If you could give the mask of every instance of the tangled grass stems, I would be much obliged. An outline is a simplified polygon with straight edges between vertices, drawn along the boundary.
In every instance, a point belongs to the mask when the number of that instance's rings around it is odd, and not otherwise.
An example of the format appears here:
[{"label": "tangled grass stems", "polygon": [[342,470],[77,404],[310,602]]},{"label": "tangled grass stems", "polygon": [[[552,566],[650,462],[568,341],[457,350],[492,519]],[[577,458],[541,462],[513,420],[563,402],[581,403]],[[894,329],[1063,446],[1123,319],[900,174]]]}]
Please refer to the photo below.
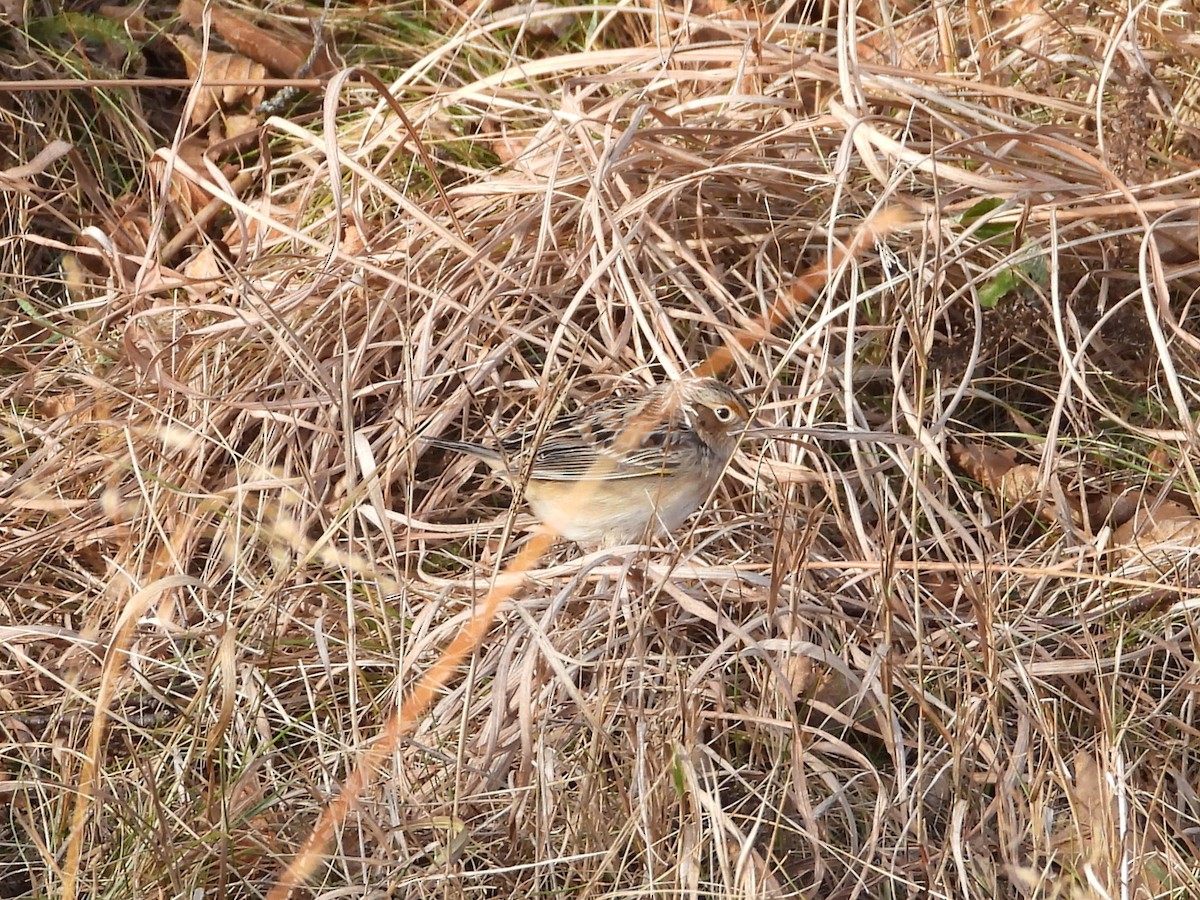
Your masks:
[{"label": "tangled grass stems", "polygon": [[[532,566],[520,605],[503,603],[466,673],[439,691],[388,774],[367,784],[315,883],[414,893],[767,895],[1184,896],[1198,892],[1193,852],[1195,550],[1178,538],[1169,555],[1128,559],[1109,510],[1196,510],[1196,152],[1187,113],[1196,70],[1192,30],[1171,9],[1103,3],[1001,10],[920,7],[884,23],[867,7],[821,12],[604,7],[570,13],[558,37],[551,12],[431,11],[415,28],[374,7],[330,27],[394,42],[368,51],[397,65],[393,85],[423,146],[368,85],[346,84],[318,127],[311,105],[263,123],[256,150],[225,160],[250,187],[230,193],[216,170],[178,160],[172,182],[145,158],[177,144],[152,103],[123,110],[45,89],[0,95],[0,172],[15,173],[96,111],[86,148],[5,185],[0,369],[0,782],[13,814],[0,820],[0,866],[22,866],[45,893],[58,887],[69,843],[84,873],[111,896],[266,890],[393,711],[391,693],[417,681],[468,622],[502,554],[490,531],[527,525],[472,469],[412,449],[421,426],[480,440],[498,427],[679,374],[724,347],[732,382],[758,385],[763,408],[796,437],[737,455],[713,505],[662,561],[648,554],[653,590],[633,590],[629,563],[563,554]],[[825,249],[854,243],[854,224],[897,202],[921,222],[834,269],[823,291],[796,296],[787,324],[766,332],[773,302]],[[143,197],[180,204],[186,188],[231,213],[231,226],[154,234]],[[1022,481],[962,470],[963,445],[1022,474]],[[131,600],[179,575],[190,580],[154,598],[127,634]],[[0,35],[0,75],[12,80],[28,59]],[[74,785],[96,788],[79,828]],[[88,43],[61,41],[52,62],[89,52]]]},{"label": "tangled grass stems", "polygon": [[[342,826],[354,803],[383,762],[410,733],[461,664],[485,639],[497,609],[512,597],[528,571],[540,561],[558,536],[544,527],[527,542],[499,574],[458,635],[412,689],[400,709],[394,713],[343,784],[336,798],[328,804],[299,851],[286,867],[267,896],[269,900],[285,900],[316,871],[337,829]],[[798,278],[794,285],[773,304],[756,327],[736,334],[734,339],[744,349],[772,332],[800,302],[809,302],[833,268],[856,256],[870,240],[883,239],[890,232],[907,223],[907,216],[887,209],[877,217],[860,225],[850,246],[831,259],[823,259]],[[601,456],[573,488],[573,506],[588,505],[605,468],[612,465],[610,457]],[[630,422],[615,441],[617,451],[639,446],[645,435],[659,423],[645,416]],[[722,347],[696,368],[695,377],[718,377],[733,363],[732,352]]]}]

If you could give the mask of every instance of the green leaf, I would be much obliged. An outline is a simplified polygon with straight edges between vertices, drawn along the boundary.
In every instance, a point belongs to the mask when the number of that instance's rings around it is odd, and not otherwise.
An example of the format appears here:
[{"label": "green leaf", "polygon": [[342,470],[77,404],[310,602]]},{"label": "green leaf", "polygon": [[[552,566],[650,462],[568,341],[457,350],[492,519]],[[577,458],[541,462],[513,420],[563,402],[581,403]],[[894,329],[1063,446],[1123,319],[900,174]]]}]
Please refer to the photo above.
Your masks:
[{"label": "green leaf", "polygon": [[978,295],[981,307],[985,309],[993,309],[1000,300],[1012,293],[1027,290],[1028,282],[1043,287],[1049,284],[1049,269],[1045,254],[1036,251],[1036,246],[1028,243],[1021,249],[1031,251],[1029,255],[1012,266],[1003,270],[979,288]]},{"label": "green leaf", "polygon": [[1010,268],[1002,271],[983,285],[978,291],[979,301],[982,308],[987,309],[994,309],[997,303],[1016,288],[1020,283],[1014,269]]},{"label": "green leaf", "polygon": [[[975,204],[959,216],[959,222],[968,228],[1005,203],[1001,198],[987,198]],[[1011,223],[985,223],[978,226],[973,232],[982,242],[1006,234],[1012,234],[1015,226]]]}]

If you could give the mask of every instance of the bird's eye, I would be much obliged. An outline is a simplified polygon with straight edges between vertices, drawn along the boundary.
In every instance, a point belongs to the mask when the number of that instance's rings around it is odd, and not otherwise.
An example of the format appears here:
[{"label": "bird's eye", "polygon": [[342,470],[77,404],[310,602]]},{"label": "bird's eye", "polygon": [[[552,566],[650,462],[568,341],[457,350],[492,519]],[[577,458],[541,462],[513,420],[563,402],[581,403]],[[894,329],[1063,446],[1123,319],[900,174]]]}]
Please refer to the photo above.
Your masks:
[{"label": "bird's eye", "polygon": [[734,412],[730,406],[720,405],[713,408],[713,412],[718,421],[722,423],[728,423],[734,419]]}]

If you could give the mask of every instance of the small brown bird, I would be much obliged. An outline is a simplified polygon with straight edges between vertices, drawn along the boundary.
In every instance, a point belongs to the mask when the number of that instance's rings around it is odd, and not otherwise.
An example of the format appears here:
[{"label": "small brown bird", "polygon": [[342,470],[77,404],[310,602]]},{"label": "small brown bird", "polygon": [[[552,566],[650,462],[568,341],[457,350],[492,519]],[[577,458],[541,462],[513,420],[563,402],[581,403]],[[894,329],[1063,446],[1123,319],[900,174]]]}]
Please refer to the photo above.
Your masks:
[{"label": "small brown bird", "polygon": [[662,384],[627,397],[608,399],[555,419],[546,429],[525,428],[501,439],[493,446],[427,437],[432,445],[476,456],[511,484],[524,478],[524,495],[536,517],[557,533],[573,541],[610,546],[640,540],[651,532],[670,532],[703,503],[720,478],[751,418],[747,404],[736,392],[718,380],[705,378]]}]

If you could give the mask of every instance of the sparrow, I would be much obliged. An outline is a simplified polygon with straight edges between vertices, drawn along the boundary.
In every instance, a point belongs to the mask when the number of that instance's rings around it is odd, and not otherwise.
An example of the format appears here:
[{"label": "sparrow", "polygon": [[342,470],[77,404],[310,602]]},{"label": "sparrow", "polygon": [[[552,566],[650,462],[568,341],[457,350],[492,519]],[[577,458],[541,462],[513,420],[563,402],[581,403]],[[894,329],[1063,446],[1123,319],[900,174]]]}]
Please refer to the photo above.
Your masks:
[{"label": "sparrow", "polygon": [[426,437],[428,444],[479,458],[511,485],[522,485],[524,496],[536,518],[556,533],[578,543],[612,546],[671,532],[704,502],[719,481],[752,417],[746,401],[730,387],[713,378],[694,378],[660,384],[628,396],[609,398],[556,418],[545,427],[518,427],[491,444]]}]

